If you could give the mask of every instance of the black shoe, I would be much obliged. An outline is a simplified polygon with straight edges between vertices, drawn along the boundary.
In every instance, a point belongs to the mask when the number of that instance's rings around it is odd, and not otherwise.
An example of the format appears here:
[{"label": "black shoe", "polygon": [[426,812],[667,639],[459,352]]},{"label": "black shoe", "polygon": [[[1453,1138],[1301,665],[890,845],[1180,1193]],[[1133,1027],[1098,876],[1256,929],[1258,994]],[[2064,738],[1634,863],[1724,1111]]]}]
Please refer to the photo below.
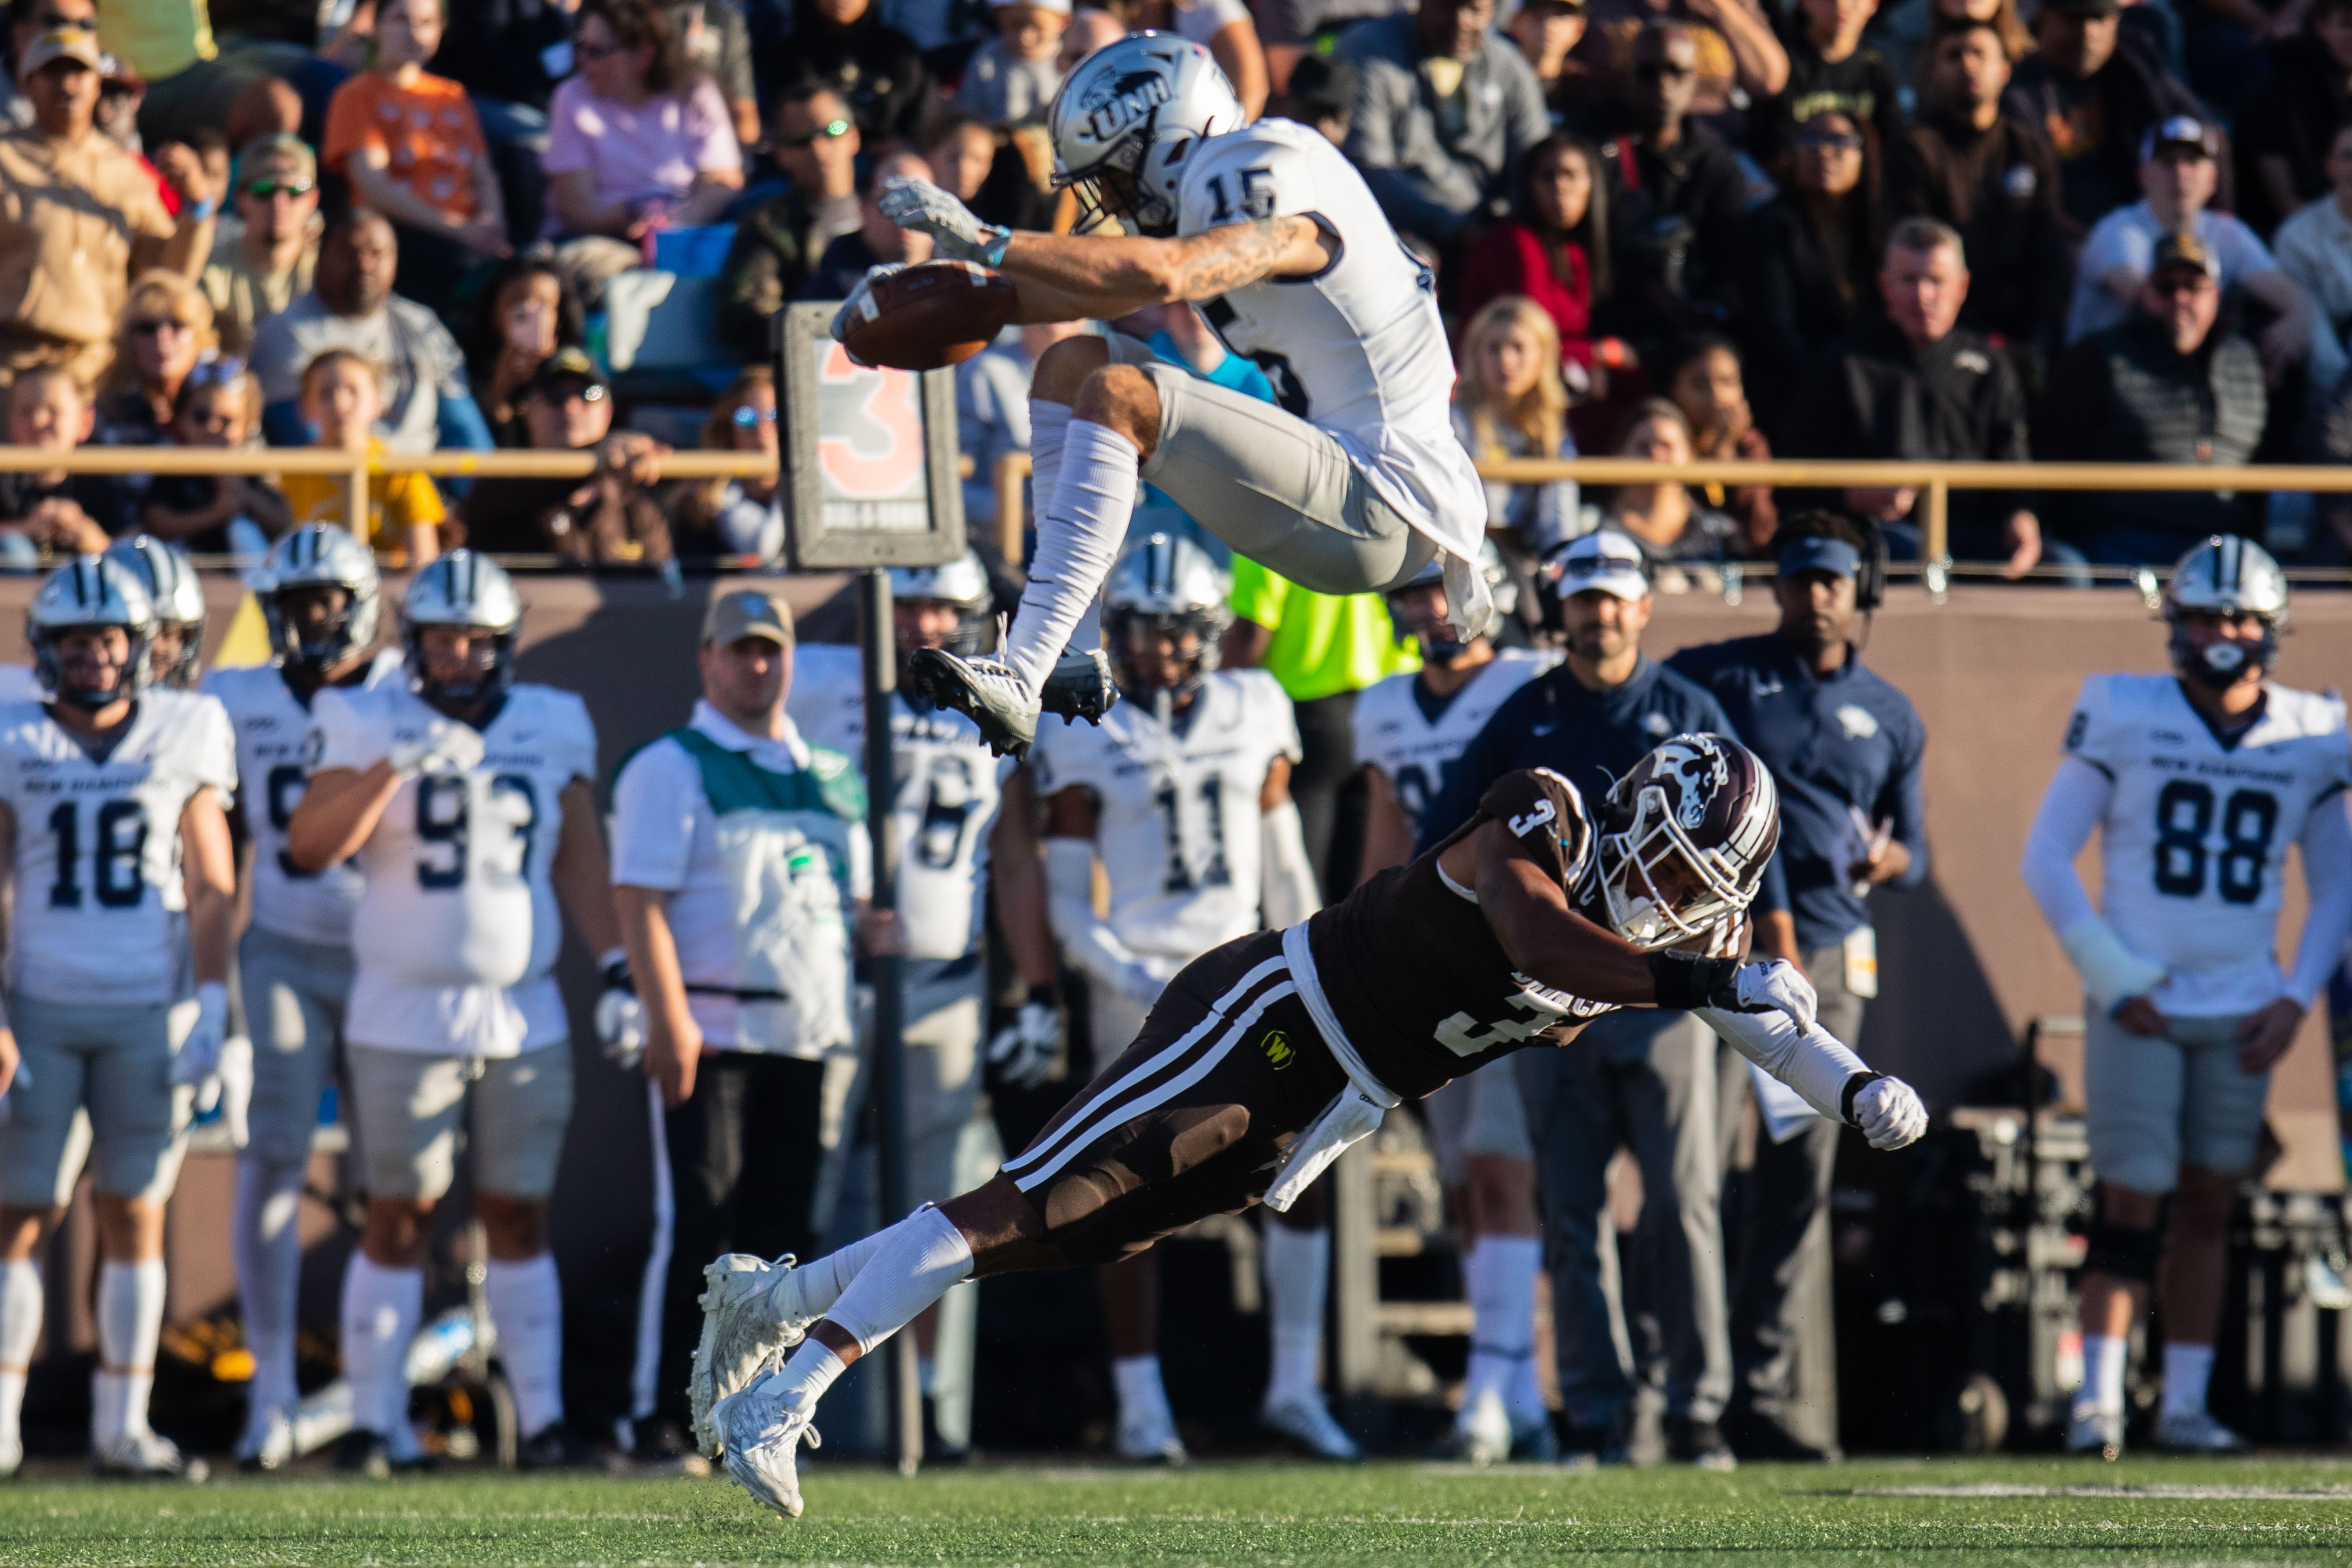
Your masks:
[{"label": "black shoe", "polygon": [[1622,1416],[1610,1425],[1589,1426],[1563,1419],[1559,1425],[1559,1461],[1572,1465],[1621,1466],[1630,1462],[1629,1447],[1630,1422]]},{"label": "black shoe", "polygon": [[923,1462],[931,1465],[959,1466],[968,1463],[971,1458],[970,1447],[950,1445],[938,1432],[935,1403],[931,1396],[926,1394],[921,1400]]},{"label": "black shoe", "polygon": [[1040,710],[1067,719],[1097,723],[1120,699],[1108,658],[1101,649],[1089,650],[1066,650],[1045,682],[1040,694]]},{"label": "black shoe", "polygon": [[383,1435],[369,1430],[353,1428],[339,1440],[332,1466],[337,1471],[362,1475],[373,1479],[386,1479],[393,1473],[388,1440]]},{"label": "black shoe", "polygon": [[1672,1458],[1708,1470],[1729,1471],[1737,1468],[1738,1458],[1732,1447],[1725,1441],[1716,1422],[1683,1416],[1668,1419],[1668,1449]]},{"label": "black shoe", "polygon": [[965,658],[937,648],[917,648],[908,661],[906,680],[910,690],[938,707],[955,710],[972,719],[993,754],[1022,758],[1034,742],[1041,705],[1007,664],[993,657]]},{"label": "black shoe", "polygon": [[1833,1447],[1822,1447],[1797,1436],[1779,1420],[1752,1411],[1727,1413],[1721,1426],[1733,1452],[1743,1460],[1830,1464],[1838,1463],[1843,1456]]},{"label": "black shoe", "polygon": [[542,1470],[582,1468],[594,1465],[597,1461],[593,1452],[578,1443],[562,1420],[551,1423],[520,1443],[517,1451],[517,1468],[525,1470]]}]

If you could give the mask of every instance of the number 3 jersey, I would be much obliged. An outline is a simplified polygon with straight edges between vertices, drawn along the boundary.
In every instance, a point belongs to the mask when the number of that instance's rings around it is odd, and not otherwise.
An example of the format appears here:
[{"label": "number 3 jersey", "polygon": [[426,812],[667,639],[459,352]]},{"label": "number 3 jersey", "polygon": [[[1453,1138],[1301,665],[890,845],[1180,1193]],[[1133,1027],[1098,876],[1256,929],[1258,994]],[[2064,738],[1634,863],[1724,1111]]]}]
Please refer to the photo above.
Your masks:
[{"label": "number 3 jersey", "polygon": [[2164,1013],[2209,1017],[2252,1011],[2280,996],[2284,984],[2273,951],[2288,845],[2301,836],[2310,812],[2352,784],[2352,744],[2347,744],[2345,706],[2339,700],[2277,686],[2267,687],[2262,716],[2231,745],[2217,739],[2170,674],[2106,674],[2088,677],[2066,733],[2066,751],[2111,780],[2112,791],[2102,824],[2103,914],[2128,948],[2170,972],[2149,998]]},{"label": "number 3 jersey", "polygon": [[0,795],[16,817],[15,919],[7,964],[10,992],[50,1001],[169,1004],[181,996],[185,900],[179,845],[180,818],[191,799],[204,788],[218,791],[225,807],[236,782],[235,744],[226,713],[210,696],[152,689],[140,698],[129,728],[100,762],[37,703],[0,706]]},{"label": "number 3 jersey", "polygon": [[1258,669],[1208,673],[1182,724],[1168,724],[1144,701],[1121,700],[1097,724],[1041,725],[1032,756],[1043,795],[1078,785],[1092,791],[1100,806],[1095,843],[1110,884],[1109,927],[1133,952],[1185,960],[1259,928],[1262,879],[1261,797],[1266,775],[1277,756],[1297,761],[1300,749],[1292,703],[1273,677]]},{"label": "number 3 jersey", "polygon": [[[447,757],[433,757],[419,774],[402,782],[355,859],[363,879],[351,930],[357,973],[350,1009],[352,1038],[372,1046],[467,1056],[509,1056],[565,1037],[560,998],[536,983],[549,976],[561,944],[562,924],[551,877],[567,785],[594,776],[596,735],[583,700],[572,693],[527,683],[514,687],[479,738],[481,761],[461,770]],[[369,690],[322,690],[313,701],[315,770],[366,770],[401,746],[433,741],[462,728],[398,681]]]},{"label": "number 3 jersey", "polygon": [[[347,946],[362,879],[356,865],[346,863],[318,873],[301,872],[286,857],[286,827],[305,787],[312,717],[309,707],[290,689],[279,668],[273,665],[212,670],[201,689],[224,705],[235,731],[243,826],[253,848],[250,879],[251,919],[255,926],[300,942]],[[405,682],[404,662],[397,651],[381,651],[355,685],[333,689],[346,692]]]}]

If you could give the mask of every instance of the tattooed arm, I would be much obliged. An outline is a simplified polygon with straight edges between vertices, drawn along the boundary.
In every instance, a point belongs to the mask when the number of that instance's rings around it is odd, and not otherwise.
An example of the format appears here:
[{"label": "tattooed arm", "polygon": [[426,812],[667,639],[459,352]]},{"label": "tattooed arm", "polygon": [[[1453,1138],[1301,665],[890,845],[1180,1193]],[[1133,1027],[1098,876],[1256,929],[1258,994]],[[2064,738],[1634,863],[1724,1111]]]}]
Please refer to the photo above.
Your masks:
[{"label": "tattooed arm", "polygon": [[1339,244],[1309,216],[1286,216],[1210,228],[1194,235],[1167,239],[1014,233],[1001,269],[1019,281],[1019,320],[1036,322],[1116,318],[1149,305],[1205,300],[1265,278],[1308,276],[1331,265]]}]

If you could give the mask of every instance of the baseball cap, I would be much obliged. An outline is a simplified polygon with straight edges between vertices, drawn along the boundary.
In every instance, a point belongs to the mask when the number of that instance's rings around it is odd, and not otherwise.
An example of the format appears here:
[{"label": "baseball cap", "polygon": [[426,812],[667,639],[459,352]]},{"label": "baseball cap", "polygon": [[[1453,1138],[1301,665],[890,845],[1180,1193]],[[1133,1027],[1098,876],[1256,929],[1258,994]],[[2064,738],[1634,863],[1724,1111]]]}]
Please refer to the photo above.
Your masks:
[{"label": "baseball cap", "polygon": [[2216,280],[2221,277],[2221,268],[2218,256],[2193,232],[2183,231],[2166,235],[2156,244],[2151,259],[2150,277],[2170,267],[2191,268]]},{"label": "baseball cap", "polygon": [[1002,8],[1009,5],[1025,4],[1034,5],[1039,9],[1062,15],[1067,16],[1072,11],[1072,0],[998,0],[994,8]]},{"label": "baseball cap", "polygon": [[2138,154],[2140,161],[2145,162],[2165,150],[2183,149],[2208,158],[2218,157],[2221,150],[2220,134],[2217,129],[2190,115],[2168,116],[2143,134]]},{"label": "baseball cap", "polygon": [[51,29],[38,36],[26,50],[18,65],[17,79],[24,82],[50,64],[61,58],[74,60],[94,72],[102,70],[104,58],[94,31],[78,26]]},{"label": "baseball cap", "polygon": [[703,622],[702,641],[705,646],[729,644],[748,637],[763,637],[785,647],[794,646],[795,637],[793,616],[787,604],[772,595],[761,590],[743,590],[727,594],[712,601]]},{"label": "baseball cap", "polygon": [[1810,535],[1796,538],[1778,551],[1777,563],[1780,574],[1786,577],[1807,572],[1820,572],[1848,578],[1858,578],[1863,562],[1860,552],[1849,542],[1835,538]]},{"label": "baseball cap", "polygon": [[1554,558],[1555,593],[1562,599],[1585,591],[1600,591],[1630,602],[1648,597],[1653,590],[1646,558],[1638,543],[1618,529],[1601,529],[1570,541]]},{"label": "baseball cap", "polygon": [[570,380],[584,382],[601,397],[607,389],[607,384],[591,358],[579,347],[567,346],[559,349],[543,363],[526,384],[526,395],[544,392],[557,382]]},{"label": "baseball cap", "polygon": [[256,182],[269,180],[283,184],[317,184],[317,160],[310,146],[291,132],[276,132],[255,139],[237,156],[230,186],[236,194],[247,191]]}]

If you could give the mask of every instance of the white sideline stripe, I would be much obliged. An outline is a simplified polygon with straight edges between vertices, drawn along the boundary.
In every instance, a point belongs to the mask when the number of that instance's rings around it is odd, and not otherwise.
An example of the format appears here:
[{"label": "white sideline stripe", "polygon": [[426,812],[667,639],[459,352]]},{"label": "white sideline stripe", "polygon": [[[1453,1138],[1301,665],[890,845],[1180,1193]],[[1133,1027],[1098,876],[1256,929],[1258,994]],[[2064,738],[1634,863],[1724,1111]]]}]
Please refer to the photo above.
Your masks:
[{"label": "white sideline stripe", "polygon": [[[1118,1108],[1117,1126],[1149,1113],[1203,1078],[1225,1056],[1270,1005],[1297,994],[1296,984],[1286,982],[1268,988],[1248,1009],[1233,1020],[1223,1037],[1191,1067],[1134,1104]],[[1068,1143],[1048,1162],[1016,1178],[1016,1186],[1027,1193],[1034,1184],[1049,1178],[1091,1142],[1095,1132],[1108,1130],[1095,1128],[1086,1139]]]},{"label": "white sideline stripe", "polygon": [[1208,1016],[1180,1038],[1099,1093],[1050,1139],[1006,1161],[1001,1169],[1019,1175],[1025,1163],[1040,1159],[1066,1141],[1067,1135],[1099,1113],[1104,1105],[1170,1065],[1224,1020],[1225,1010],[1287,962],[1279,953],[1252,969],[1213,1005]]},{"label": "white sideline stripe", "polygon": [[667,1275],[674,1246],[675,1197],[667,1147],[665,1110],[657,1083],[647,1080],[653,1189],[653,1235],[640,1285],[636,1342],[632,1373],[630,1422],[645,1420],[656,1414]]}]

